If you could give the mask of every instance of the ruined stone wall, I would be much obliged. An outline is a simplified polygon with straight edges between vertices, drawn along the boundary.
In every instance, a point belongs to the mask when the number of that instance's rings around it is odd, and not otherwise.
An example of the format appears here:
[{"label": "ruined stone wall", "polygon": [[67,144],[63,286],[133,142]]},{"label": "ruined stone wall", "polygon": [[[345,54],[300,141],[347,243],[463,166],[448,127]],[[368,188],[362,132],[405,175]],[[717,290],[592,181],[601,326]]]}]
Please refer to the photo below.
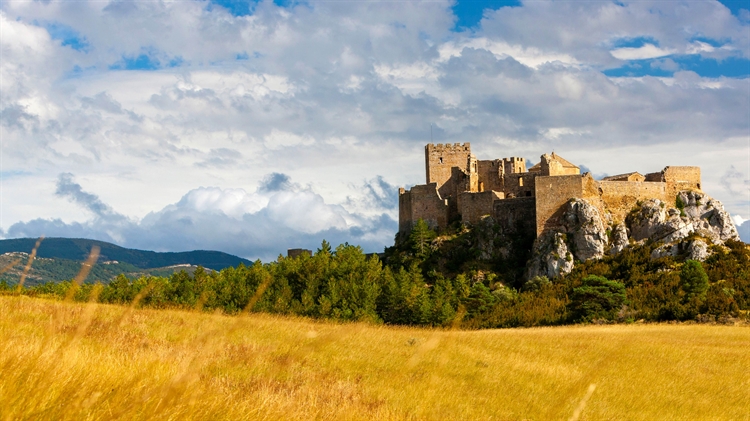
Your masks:
[{"label": "ruined stone wall", "polygon": [[456,198],[460,192],[464,191],[476,192],[480,191],[479,189],[479,184],[478,163],[477,159],[471,154],[469,158],[468,171],[468,183],[462,188],[458,185],[454,195]]},{"label": "ruined stone wall", "polygon": [[[646,181],[646,177],[636,172],[631,173],[623,174],[602,178],[602,181],[621,181],[642,182]],[[653,181],[661,181],[659,180],[650,180]]]},{"label": "ruined stone wall", "polygon": [[509,158],[503,158],[502,163],[503,161],[503,169],[505,174],[515,174],[527,172],[526,171],[525,159],[520,157],[511,157]]},{"label": "ruined stone wall", "polygon": [[464,192],[458,195],[458,211],[461,216],[461,220],[468,223],[475,224],[480,220],[482,216],[488,215],[492,215],[493,211],[493,204],[496,200],[500,200],[504,198],[503,192],[489,191],[483,192]]},{"label": "ruined stone wall", "polygon": [[481,161],[477,161],[477,171],[479,179],[479,187],[477,191],[503,191],[503,182],[500,175],[502,171],[502,160],[491,160]]},{"label": "ruined stone wall", "polygon": [[654,173],[649,173],[644,176],[646,182],[664,182],[664,178],[662,172],[656,172]]},{"label": "ruined stone wall", "polygon": [[531,198],[522,198],[498,200],[494,202],[493,217],[500,227],[504,234],[527,236],[532,239],[536,237],[536,204],[535,200],[532,196]]},{"label": "ruined stone wall", "polygon": [[580,175],[565,175],[563,176],[540,176],[536,178],[535,188],[536,212],[536,232],[537,236],[547,230],[559,228],[562,226],[562,207],[566,202],[572,198],[582,198],[584,195],[583,177]]},{"label": "ruined stone wall", "polygon": [[438,193],[436,183],[431,183],[426,185],[418,185],[407,191],[403,188],[399,189],[399,232],[407,232],[411,230],[415,222],[422,217],[432,229],[447,227],[449,219],[449,212],[448,201],[441,198]]},{"label": "ruined stone wall", "polygon": [[535,172],[525,172],[518,174],[505,174],[504,179],[504,188],[503,190],[506,196],[511,198],[532,197],[535,195],[535,190],[536,178],[540,175]]}]

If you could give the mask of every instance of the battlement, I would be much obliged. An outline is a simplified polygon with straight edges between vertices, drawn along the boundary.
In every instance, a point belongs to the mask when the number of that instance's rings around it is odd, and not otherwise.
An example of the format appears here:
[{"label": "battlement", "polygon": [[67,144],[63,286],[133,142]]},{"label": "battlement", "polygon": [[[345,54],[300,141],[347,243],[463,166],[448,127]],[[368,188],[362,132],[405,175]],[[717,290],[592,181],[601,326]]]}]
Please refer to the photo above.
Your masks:
[{"label": "battlement", "polygon": [[426,145],[425,149],[429,152],[433,151],[442,152],[470,152],[470,144],[471,143],[467,142],[462,144],[463,143],[443,144],[442,143],[434,144],[430,143]]}]

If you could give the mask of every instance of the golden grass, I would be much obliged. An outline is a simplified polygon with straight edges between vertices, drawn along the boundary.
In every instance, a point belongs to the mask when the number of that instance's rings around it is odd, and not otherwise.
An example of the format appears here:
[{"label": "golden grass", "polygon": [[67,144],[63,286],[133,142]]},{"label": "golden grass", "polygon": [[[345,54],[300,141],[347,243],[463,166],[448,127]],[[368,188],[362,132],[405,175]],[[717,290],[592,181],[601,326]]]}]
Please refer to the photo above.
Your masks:
[{"label": "golden grass", "polygon": [[17,296],[0,296],[0,420],[70,419],[75,420],[121,419],[290,420],[300,419],[387,420],[569,420],[750,420],[750,328],[700,325],[627,325],[469,331],[450,331],[388,327],[363,324],[337,324],[265,315],[229,316],[182,311],[133,309],[110,305],[70,303]]}]

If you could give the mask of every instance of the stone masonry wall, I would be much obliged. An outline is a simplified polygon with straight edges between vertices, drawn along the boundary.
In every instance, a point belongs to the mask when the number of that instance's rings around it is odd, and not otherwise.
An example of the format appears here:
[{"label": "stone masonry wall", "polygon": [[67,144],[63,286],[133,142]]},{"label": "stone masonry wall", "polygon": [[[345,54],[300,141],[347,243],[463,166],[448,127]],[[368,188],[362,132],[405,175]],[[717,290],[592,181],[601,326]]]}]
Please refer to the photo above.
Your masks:
[{"label": "stone masonry wall", "polygon": [[464,192],[458,195],[458,213],[461,214],[462,222],[476,224],[483,216],[492,214],[493,202],[504,198],[503,192],[486,191],[484,192]]},{"label": "stone masonry wall", "polygon": [[503,186],[502,179],[499,177],[502,170],[502,161],[498,160],[491,160],[481,161],[481,160],[477,162],[478,165],[477,170],[479,178],[479,187],[478,191],[503,191]]},{"label": "stone masonry wall", "polygon": [[513,197],[517,198],[524,197],[533,197],[535,193],[536,178],[538,177],[538,173],[532,172],[524,172],[526,173],[514,174],[506,174],[504,177],[504,188],[503,190],[507,197]]},{"label": "stone masonry wall", "polygon": [[471,156],[470,143],[457,144],[429,144],[425,146],[426,170],[426,183],[437,183],[439,189],[452,178],[452,168],[456,167],[468,173],[469,158]]},{"label": "stone masonry wall", "polygon": [[637,182],[615,181],[599,181],[598,184],[601,192],[600,197],[602,201],[611,214],[614,222],[623,222],[631,209],[636,206],[637,202],[648,199],[653,198],[669,202],[666,187],[666,183],[656,182]]},{"label": "stone masonry wall", "polygon": [[560,228],[562,225],[562,208],[565,203],[572,198],[579,198],[583,197],[583,177],[580,175],[564,175],[562,176],[541,176],[536,178],[535,190],[536,210],[536,232],[537,236],[546,230]]},{"label": "stone masonry wall", "polygon": [[662,172],[663,174],[664,180],[667,184],[667,188],[670,198],[674,199],[679,191],[686,190],[694,190],[701,191],[701,175],[699,167],[689,166],[666,166]]},{"label": "stone masonry wall", "polygon": [[399,232],[406,232],[410,231],[414,223],[421,218],[433,229],[445,227],[448,225],[448,203],[438,195],[436,182],[425,185],[418,185],[407,191],[403,189],[399,189]]}]

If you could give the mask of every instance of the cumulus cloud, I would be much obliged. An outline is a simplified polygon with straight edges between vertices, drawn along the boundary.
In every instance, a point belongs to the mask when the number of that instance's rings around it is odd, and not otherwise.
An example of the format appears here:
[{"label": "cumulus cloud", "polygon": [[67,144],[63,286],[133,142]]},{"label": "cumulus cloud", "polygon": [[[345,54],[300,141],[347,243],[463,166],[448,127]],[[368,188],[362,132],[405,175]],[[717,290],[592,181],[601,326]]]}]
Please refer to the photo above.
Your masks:
[{"label": "cumulus cloud", "polygon": [[201,187],[187,192],[179,201],[147,215],[140,220],[129,219],[102,202],[97,195],[84,191],[80,184],[76,183],[72,174],[66,173],[59,176],[56,194],[72,201],[93,214],[91,219],[81,222],[66,223],[59,219],[38,219],[12,224],[5,235],[9,237],[36,237],[40,236],[81,237],[111,241],[126,247],[170,251],[202,249],[219,250],[250,258],[272,259],[289,248],[315,248],[325,239],[334,244],[346,242],[362,245],[366,251],[379,251],[391,241],[397,223],[386,213],[370,217],[351,212],[341,206],[327,204],[321,196],[292,182],[287,175],[278,173],[268,174],[255,192],[249,193],[241,189],[223,189],[215,187]]},{"label": "cumulus cloud", "polygon": [[[152,234],[144,234],[144,244],[161,249],[192,244],[187,237],[172,243],[165,227],[194,233],[205,240],[197,227],[213,219],[247,256],[272,248],[259,232],[294,244],[293,234],[308,240],[329,229],[339,238],[389,242],[395,229],[397,187],[423,182],[423,145],[429,141],[431,123],[435,142],[471,142],[478,157],[537,156],[553,149],[572,161],[587,164],[594,174],[655,171],[667,165],[702,165],[707,192],[724,201],[732,213],[746,212],[736,193],[746,191],[746,176],[722,175],[728,165],[745,175],[749,105],[746,79],[681,72],[673,56],[689,54],[702,58],[750,58],[747,24],[716,1],[685,2],[676,13],[674,4],[657,1],[590,2],[533,1],[517,7],[486,10],[479,26],[467,32],[453,32],[452,1],[383,3],[310,1],[283,7],[269,0],[258,2],[249,15],[233,16],[229,10],[199,1],[161,2],[49,1],[41,2],[5,2],[0,5],[1,88],[0,131],[3,141],[3,172],[30,172],[30,176],[3,179],[4,203],[28,203],[27,192],[57,200],[45,181],[70,172],[87,179],[100,202],[90,200],[72,179],[61,177],[63,195],[92,212],[93,220],[80,223],[74,211],[49,219],[49,202],[2,208],[5,222],[27,221],[6,229],[6,236],[46,224],[49,230],[77,230],[80,236],[94,232],[134,244],[147,223]],[[645,66],[676,72],[670,77],[609,77],[602,71],[647,57],[662,57]],[[316,217],[307,219],[293,208],[314,209]],[[246,221],[278,227],[269,232]],[[642,45],[622,44],[639,39]]]},{"label": "cumulus cloud", "polygon": [[730,193],[734,195],[738,195],[747,196],[748,200],[750,200],[750,180],[743,173],[739,171],[732,165],[726,171],[722,176],[720,180],[721,185]]}]

